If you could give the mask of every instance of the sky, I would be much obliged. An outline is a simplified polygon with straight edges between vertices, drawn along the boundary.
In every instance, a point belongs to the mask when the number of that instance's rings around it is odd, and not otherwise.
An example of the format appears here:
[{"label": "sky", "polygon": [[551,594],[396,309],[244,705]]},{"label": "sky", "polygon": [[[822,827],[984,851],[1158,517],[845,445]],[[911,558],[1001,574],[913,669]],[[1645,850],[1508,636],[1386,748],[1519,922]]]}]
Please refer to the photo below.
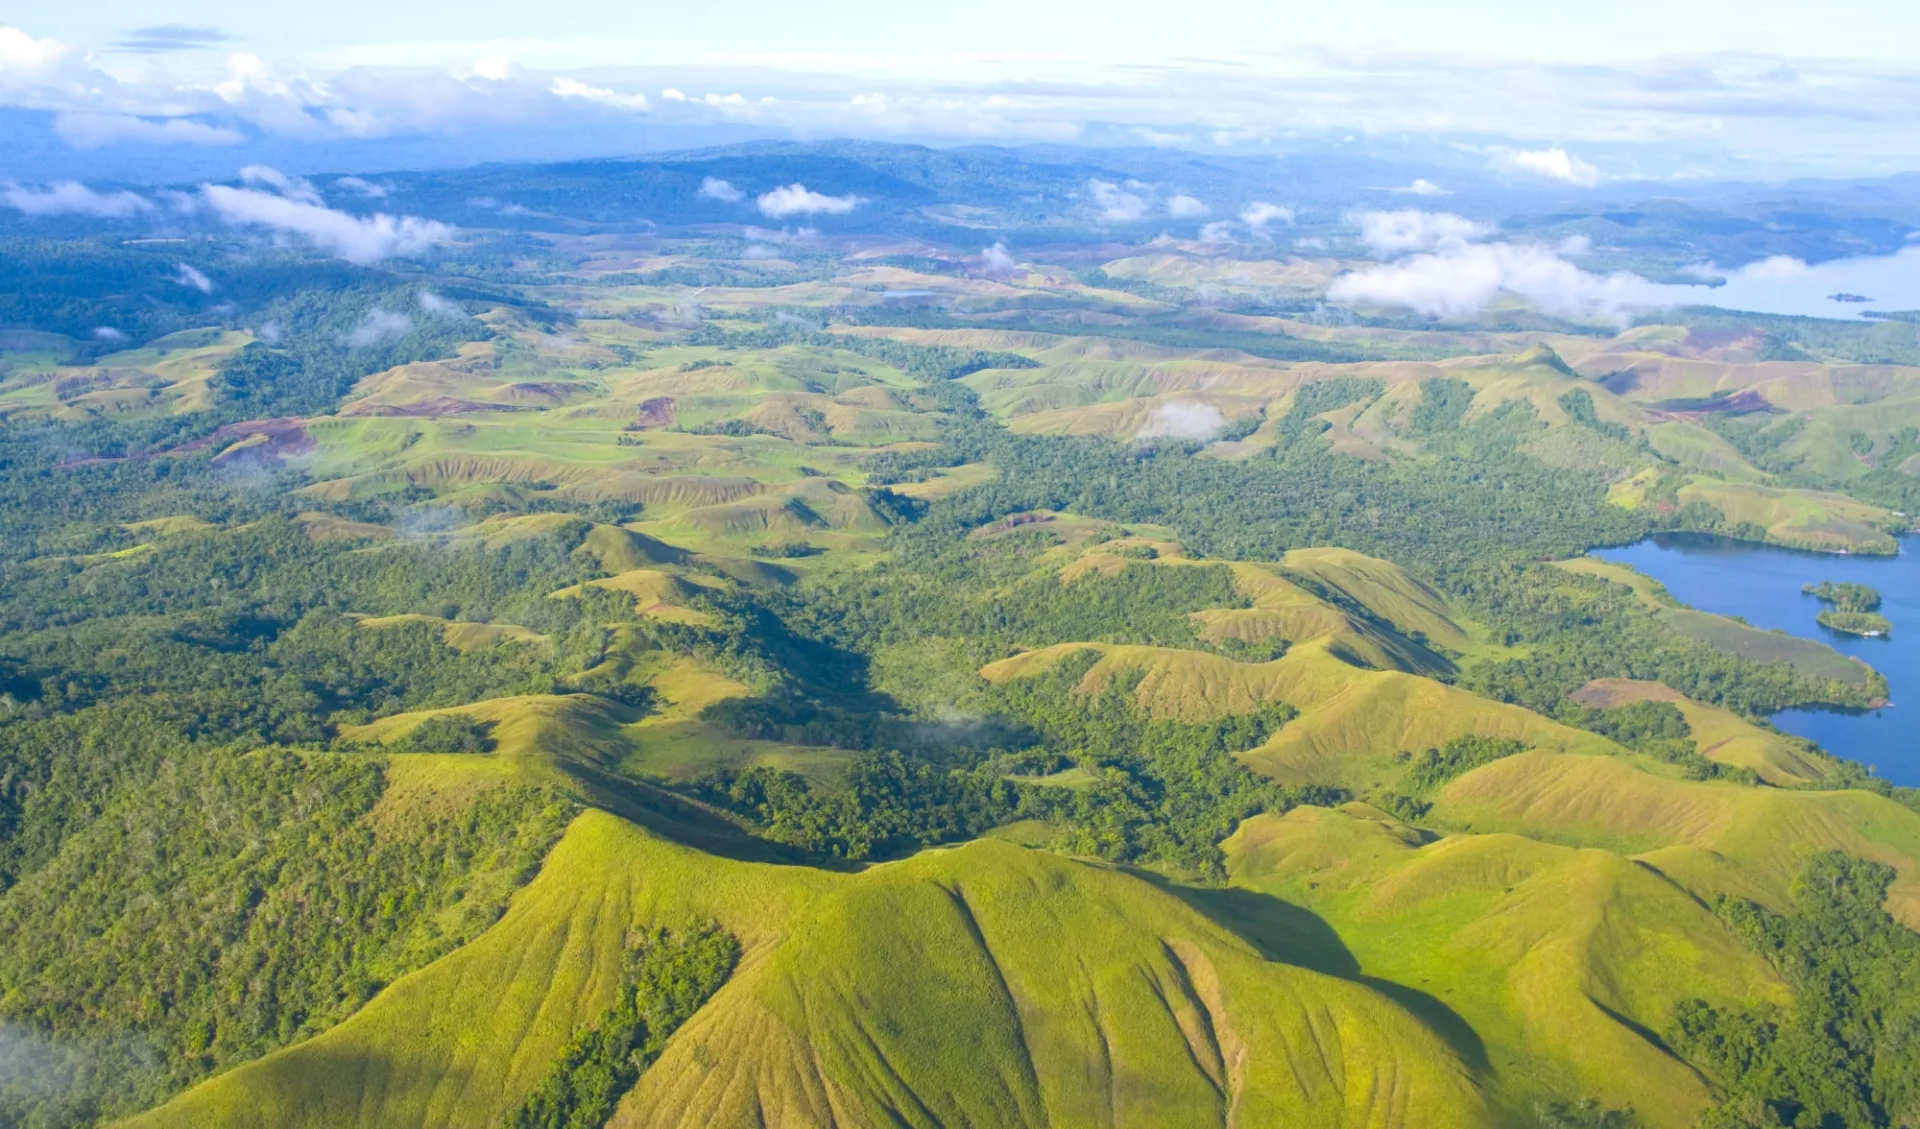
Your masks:
[{"label": "sky", "polygon": [[1469,0],[1443,5],[1396,0],[1284,6],[1217,0],[1039,4],[1009,0],[909,4],[846,0],[823,7],[759,0],[712,4],[545,0],[541,5],[354,0],[268,5],[252,0],[17,0],[0,8],[0,112],[70,170],[94,155],[103,167],[270,144],[332,146],[345,170],[356,152],[397,154],[409,139],[472,138],[475,152],[495,160],[534,134],[582,149],[772,137],[857,137],[935,143],[1161,145],[1215,152],[1273,152],[1355,136],[1445,152],[1495,154],[1503,147],[1564,149],[1601,179],[1883,175],[1920,165],[1920,4],[1862,0],[1837,19],[1784,0],[1620,0],[1601,6]]}]

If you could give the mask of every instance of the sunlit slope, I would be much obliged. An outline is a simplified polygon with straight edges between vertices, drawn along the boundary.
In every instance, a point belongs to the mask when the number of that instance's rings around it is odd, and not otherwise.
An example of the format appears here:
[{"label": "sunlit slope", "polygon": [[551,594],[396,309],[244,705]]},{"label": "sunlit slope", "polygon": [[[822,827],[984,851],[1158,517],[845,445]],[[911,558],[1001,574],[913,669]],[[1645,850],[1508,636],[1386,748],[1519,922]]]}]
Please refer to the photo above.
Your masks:
[{"label": "sunlit slope", "polygon": [[1465,1061],[1410,1013],[1364,985],[1264,959],[1248,944],[1158,888],[1121,872],[988,841],[850,875],[719,860],[661,840],[603,813],[582,815],[499,925],[474,943],[391,987],[348,1022],[309,1042],[210,1081],[127,1125],[221,1127],[496,1125],[537,1079],[562,1042],[610,1001],[627,929],[711,917],[741,937],[748,954],[734,977],[678,1035],[614,1115],[615,1126],[1297,1125],[1435,1129],[1496,1124]]},{"label": "sunlit slope", "polygon": [[[1248,821],[1226,845],[1233,884],[1306,906],[1325,920],[1331,933],[1296,935],[1291,943],[1318,947],[1320,959],[1416,990],[1437,1013],[1455,1015],[1484,1049],[1493,1093],[1517,1113],[1552,1095],[1581,1094],[1609,1108],[1633,1108],[1648,1129],[1690,1127],[1709,1099],[1703,1080],[1648,1035],[1666,1029],[1678,1002],[1699,997],[1723,1005],[1787,1001],[1788,990],[1764,960],[1738,940],[1705,906],[1658,875],[1612,852],[1549,845],[1512,835],[1466,835],[1436,841],[1356,804],[1341,812],[1311,807]],[[1290,919],[1275,907],[1269,911],[1277,928]],[[1261,903],[1249,900],[1245,913],[1258,915]]]},{"label": "sunlit slope", "polygon": [[1059,645],[1017,655],[982,668],[981,676],[994,683],[1043,671],[1077,651],[1093,650],[1101,654],[1080,684],[1091,695],[1121,674],[1138,672],[1137,700],[1151,715],[1193,721],[1255,711],[1268,703],[1286,703],[1300,712],[1269,741],[1241,757],[1250,768],[1280,781],[1364,788],[1388,784],[1402,769],[1394,754],[1423,751],[1465,734],[1513,738],[1538,748],[1603,753],[1619,750],[1604,738],[1557,723],[1520,707],[1488,700],[1456,687],[1398,671],[1361,669],[1335,656],[1322,641],[1296,647],[1272,663],[1243,663],[1208,653],[1166,648],[1085,643]]},{"label": "sunlit slope", "polygon": [[1449,827],[1482,832],[1508,831],[1551,841],[1633,853],[1702,898],[1728,892],[1784,907],[1792,882],[1809,855],[1834,849],[1894,866],[1898,875],[1887,900],[1890,913],[1920,928],[1920,815],[1892,800],[1862,791],[1793,791],[1716,782],[1693,782],[1655,775],[1624,759],[1532,751],[1498,761],[1458,778],[1439,795],[1432,815]]}]

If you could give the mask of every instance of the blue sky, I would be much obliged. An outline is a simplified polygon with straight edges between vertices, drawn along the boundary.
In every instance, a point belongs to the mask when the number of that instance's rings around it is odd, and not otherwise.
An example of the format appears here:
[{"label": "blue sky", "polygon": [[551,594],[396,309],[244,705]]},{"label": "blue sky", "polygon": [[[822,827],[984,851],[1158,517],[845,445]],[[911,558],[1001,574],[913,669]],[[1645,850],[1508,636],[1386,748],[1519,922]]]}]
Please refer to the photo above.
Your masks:
[{"label": "blue sky", "polygon": [[1440,5],[1382,0],[1287,6],[1208,0],[1059,4],[982,0],[967,4],[833,3],[660,4],[549,0],[539,5],[332,0],[325,4],[261,4],[254,0],[25,0],[0,9],[0,103],[45,124],[51,143],[80,154],[238,150],[256,143],[363,146],[414,138],[548,136],[733,140],[745,136],[854,136],[932,142],[1155,144],[1225,152],[1274,151],[1354,136],[1445,151],[1496,165],[1520,151],[1565,150],[1601,179],[1880,174],[1920,167],[1920,4],[1866,0],[1829,19],[1803,4],[1635,0],[1583,6],[1482,0]]}]

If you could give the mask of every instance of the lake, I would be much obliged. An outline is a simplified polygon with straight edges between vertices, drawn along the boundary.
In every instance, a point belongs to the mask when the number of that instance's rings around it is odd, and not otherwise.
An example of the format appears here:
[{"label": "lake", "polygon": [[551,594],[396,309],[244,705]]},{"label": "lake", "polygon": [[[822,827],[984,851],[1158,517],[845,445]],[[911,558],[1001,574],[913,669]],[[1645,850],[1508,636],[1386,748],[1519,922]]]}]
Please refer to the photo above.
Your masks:
[{"label": "lake", "polygon": [[1783,257],[1771,258],[1730,271],[1714,272],[1725,280],[1717,287],[1674,285],[1652,287],[1667,301],[1676,304],[1698,304],[1743,311],[1854,320],[1874,312],[1920,310],[1920,245],[1892,255],[1841,259],[1811,265]]},{"label": "lake", "polygon": [[[1663,583],[1677,600],[1703,610],[1746,619],[1751,624],[1825,642],[1842,653],[1862,659],[1888,678],[1891,707],[1863,713],[1789,709],[1772,718],[1781,730],[1811,739],[1836,755],[1876,767],[1880,776],[1896,784],[1920,786],[1920,683],[1920,559],[1908,551],[1891,558],[1808,553],[1693,535],[1663,535],[1623,548],[1597,550],[1593,556],[1625,564]],[[1814,622],[1821,603],[1800,591],[1803,585],[1824,580],[1864,583],[1882,591],[1882,611],[1895,625],[1889,638],[1864,639],[1827,630]]]}]

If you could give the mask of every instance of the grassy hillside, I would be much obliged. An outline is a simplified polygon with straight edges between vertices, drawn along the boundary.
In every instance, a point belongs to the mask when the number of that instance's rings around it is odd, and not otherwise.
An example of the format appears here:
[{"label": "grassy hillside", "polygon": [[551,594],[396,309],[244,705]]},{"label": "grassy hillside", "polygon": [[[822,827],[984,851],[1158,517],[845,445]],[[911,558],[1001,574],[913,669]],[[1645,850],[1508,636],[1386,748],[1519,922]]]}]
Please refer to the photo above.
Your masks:
[{"label": "grassy hillside", "polygon": [[[1435,840],[1364,807],[1337,811],[1308,807],[1248,821],[1227,845],[1233,886],[1305,907],[1325,919],[1325,932],[1302,931],[1320,960],[1401,986],[1402,996],[1474,1033],[1496,1090],[1515,1109],[1568,1092],[1582,1093],[1612,1109],[1633,1108],[1645,1126],[1691,1126],[1710,1099],[1709,1087],[1650,1034],[1668,1028],[1678,1002],[1693,999],[1785,1003],[1791,996],[1778,974],[1700,903],[1648,870],[1610,852],[1548,845],[1515,835],[1464,835]],[[1276,928],[1289,920],[1277,901],[1267,912]],[[1246,898],[1247,914],[1260,913],[1259,899]]]},{"label": "grassy hillside", "polygon": [[604,816],[588,814],[578,821],[498,926],[471,946],[401,982],[329,1034],[203,1085],[128,1126],[468,1125],[494,1123],[529,1090],[563,1040],[608,1003],[627,930],[708,917],[740,936],[748,954],[733,979],[677,1037],[615,1113],[612,1125],[906,1124],[1222,1124],[1241,1118],[1335,1126],[1486,1125],[1488,1114],[1471,1070],[1445,1041],[1388,998],[1362,985],[1265,959],[1244,941],[1137,877],[988,842],[850,876],[711,860]]}]

